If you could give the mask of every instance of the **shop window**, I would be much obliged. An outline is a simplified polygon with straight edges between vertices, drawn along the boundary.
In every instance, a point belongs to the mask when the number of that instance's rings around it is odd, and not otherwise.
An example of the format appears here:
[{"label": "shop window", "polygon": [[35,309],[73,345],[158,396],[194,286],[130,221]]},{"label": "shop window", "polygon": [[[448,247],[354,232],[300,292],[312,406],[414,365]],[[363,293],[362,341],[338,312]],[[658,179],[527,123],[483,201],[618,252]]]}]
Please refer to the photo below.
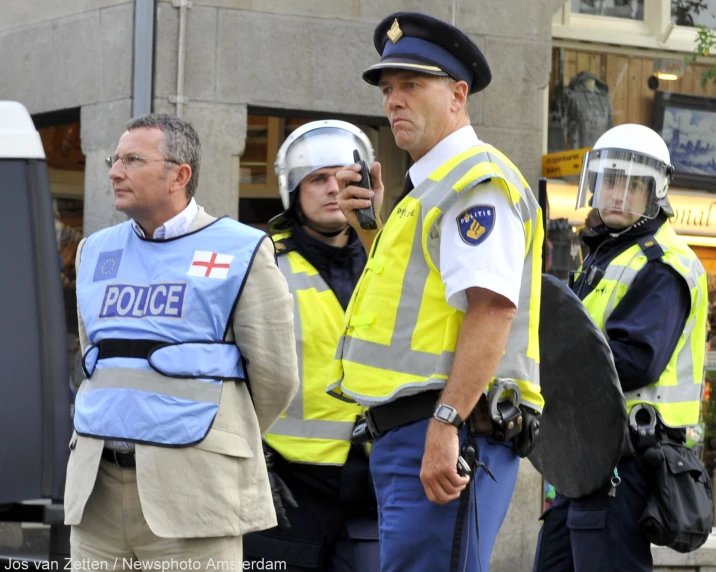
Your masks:
[{"label": "shop window", "polygon": [[277,187],[277,182],[273,170],[273,162],[279,147],[281,118],[256,115],[249,115],[248,120],[246,146],[240,162],[240,185],[242,190],[260,190]]},{"label": "shop window", "polygon": [[712,28],[716,27],[716,0],[671,0],[671,22],[679,26],[687,26],[691,27],[699,25],[703,25]]},{"label": "shop window", "polygon": [[54,222],[63,291],[64,305],[67,328],[68,357],[70,385],[72,392],[76,391],[83,378],[79,345],[76,294],[76,274],[75,261],[78,244],[83,237],[84,186],[85,156],[82,151],[80,136],[81,129],[79,109],[70,109],[34,115],[33,120],[40,135],[46,158],[55,220]]},{"label": "shop window", "polygon": [[651,87],[659,70],[671,61],[646,55],[615,53],[555,47],[553,51],[549,98],[548,133],[548,153],[591,147],[599,136],[611,126],[627,123],[635,123],[653,127],[655,121],[653,116],[655,95],[659,91],[704,97],[716,97],[716,83],[710,82],[702,89],[700,82],[701,75],[708,66],[699,62],[680,70],[673,80],[659,79],[655,91]]},{"label": "shop window", "polygon": [[681,52],[685,54],[693,51],[697,33],[692,26],[700,24],[711,26],[716,25],[716,0],[569,0],[553,15],[552,26],[552,38],[583,42],[592,42],[614,46],[625,46]]},{"label": "shop window", "polygon": [[644,0],[571,0],[571,7],[572,13],[595,15],[622,18],[634,20],[644,20]]},{"label": "shop window", "polygon": [[75,122],[38,127],[47,161],[55,218],[56,236],[62,262],[62,281],[66,289],[73,289],[76,281],[74,262],[77,246],[82,237],[83,223],[83,202],[85,157],[81,149],[80,136],[80,122]]}]

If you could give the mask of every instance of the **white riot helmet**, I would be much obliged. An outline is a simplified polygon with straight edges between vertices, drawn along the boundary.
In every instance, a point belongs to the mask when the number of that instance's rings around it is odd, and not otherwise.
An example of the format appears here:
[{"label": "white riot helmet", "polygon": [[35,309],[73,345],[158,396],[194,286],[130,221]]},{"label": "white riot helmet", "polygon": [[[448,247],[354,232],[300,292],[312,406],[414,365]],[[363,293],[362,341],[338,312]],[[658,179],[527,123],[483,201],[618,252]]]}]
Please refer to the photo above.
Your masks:
[{"label": "white riot helmet", "polygon": [[370,167],[374,160],[374,152],[371,142],[363,131],[349,123],[337,120],[324,120],[308,123],[298,128],[290,134],[279,150],[275,163],[275,171],[278,178],[279,192],[284,209],[288,210],[292,203],[292,195],[306,176],[320,168],[342,166],[354,163],[353,151],[358,150],[361,158]]},{"label": "white riot helmet", "polygon": [[668,148],[662,137],[648,127],[635,124],[624,124],[612,128],[602,135],[585,157],[580,181],[576,209],[591,206],[597,209],[613,209],[654,219],[661,208],[667,216],[674,216],[667,197],[668,186],[673,169]]}]

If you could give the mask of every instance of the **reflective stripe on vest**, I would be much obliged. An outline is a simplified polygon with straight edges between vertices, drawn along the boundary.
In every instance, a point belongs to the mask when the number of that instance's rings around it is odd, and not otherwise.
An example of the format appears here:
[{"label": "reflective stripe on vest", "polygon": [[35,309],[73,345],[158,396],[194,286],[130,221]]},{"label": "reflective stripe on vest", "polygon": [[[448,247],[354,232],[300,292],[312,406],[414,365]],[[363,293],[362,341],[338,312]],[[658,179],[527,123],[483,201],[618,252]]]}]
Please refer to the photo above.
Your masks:
[{"label": "reflective stripe on vest", "polygon": [[[325,465],[342,465],[346,462],[350,448],[350,439],[355,422],[364,410],[356,404],[336,399],[325,392],[327,378],[335,348],[343,328],[344,312],[336,296],[313,266],[297,252],[293,251],[278,256],[278,266],[286,278],[295,301],[294,318],[294,331],[296,340],[300,385],[299,390],[286,411],[271,428],[265,438],[268,444],[289,461]],[[276,235],[273,240],[279,240],[287,235]]]},{"label": "reflective stripe on vest", "polygon": [[[664,371],[655,383],[635,391],[625,392],[627,411],[639,403],[649,403],[657,409],[664,423],[671,427],[684,427],[698,423],[703,385],[707,310],[707,284],[705,271],[701,263],[688,246],[665,223],[654,237],[664,252],[660,260],[670,266],[685,279],[691,294],[691,306],[684,330]],[[613,311],[618,305],[641,270],[647,264],[647,258],[639,245],[635,244],[614,258],[605,270],[605,274],[595,289],[585,297],[584,304],[597,325],[607,337],[606,322]]]},{"label": "reflective stripe on vest", "polygon": [[[430,389],[439,389],[444,386],[451,370],[457,340],[464,314],[447,305],[444,285],[440,276],[439,225],[442,214],[466,191],[485,181],[492,180],[500,185],[523,222],[525,234],[525,259],[517,313],[513,321],[506,349],[495,376],[512,378],[521,386],[522,401],[540,412],[544,404],[539,387],[539,304],[541,285],[541,249],[543,233],[539,207],[526,182],[506,157],[490,145],[480,145],[465,152],[448,161],[434,172],[395,208],[373,244],[369,260],[346,312],[346,329],[335,356],[329,391],[350,397],[362,405],[373,406]],[[479,205],[479,193],[475,199]]]},{"label": "reflective stripe on vest", "polygon": [[[139,238],[128,222],[95,233],[84,244],[78,275],[78,306],[91,345],[86,349],[84,364],[88,378],[83,383],[76,397],[74,423],[79,434],[101,438],[169,446],[187,446],[200,441],[206,436],[218,411],[223,381],[246,379],[241,356],[236,344],[224,342],[238,297],[256,251],[265,234],[224,217],[198,231],[167,241],[150,241]],[[143,340],[152,349],[140,357],[133,351],[124,352],[132,340]],[[122,350],[102,353],[98,347],[106,340]]]}]

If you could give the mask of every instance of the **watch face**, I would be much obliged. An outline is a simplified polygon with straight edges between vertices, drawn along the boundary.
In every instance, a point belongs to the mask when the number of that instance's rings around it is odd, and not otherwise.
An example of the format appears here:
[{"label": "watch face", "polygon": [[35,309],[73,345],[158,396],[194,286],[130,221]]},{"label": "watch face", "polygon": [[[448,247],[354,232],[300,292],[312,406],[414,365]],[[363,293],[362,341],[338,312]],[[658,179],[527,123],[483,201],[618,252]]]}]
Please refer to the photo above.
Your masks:
[{"label": "watch face", "polygon": [[455,414],[455,410],[451,407],[444,404],[440,404],[435,412],[435,417],[439,419],[447,422],[451,422]]}]

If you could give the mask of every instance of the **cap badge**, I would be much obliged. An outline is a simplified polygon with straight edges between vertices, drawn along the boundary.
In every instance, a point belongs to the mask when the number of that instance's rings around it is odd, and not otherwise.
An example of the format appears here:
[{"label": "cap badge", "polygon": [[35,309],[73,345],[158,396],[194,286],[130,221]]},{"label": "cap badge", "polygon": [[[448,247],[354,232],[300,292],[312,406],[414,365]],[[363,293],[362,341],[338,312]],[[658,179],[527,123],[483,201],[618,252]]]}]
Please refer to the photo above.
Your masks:
[{"label": "cap badge", "polygon": [[397,17],[389,30],[388,29],[387,35],[390,40],[394,44],[403,36],[403,32],[400,28]]}]

